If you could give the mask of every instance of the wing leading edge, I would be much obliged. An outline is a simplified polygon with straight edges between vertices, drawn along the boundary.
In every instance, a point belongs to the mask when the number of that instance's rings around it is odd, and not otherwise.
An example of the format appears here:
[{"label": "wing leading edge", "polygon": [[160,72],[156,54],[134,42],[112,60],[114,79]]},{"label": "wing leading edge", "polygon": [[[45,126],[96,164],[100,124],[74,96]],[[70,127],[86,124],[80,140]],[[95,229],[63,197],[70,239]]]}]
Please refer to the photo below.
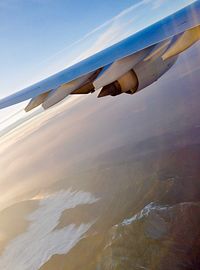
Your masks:
[{"label": "wing leading edge", "polygon": [[[123,92],[131,94],[143,88],[152,83],[165,73],[175,62],[178,54],[182,52],[191,46],[200,39],[200,1],[198,0],[189,6],[173,14],[116,44],[76,64],[44,80],[0,100],[0,109],[16,104],[29,99],[32,99],[26,108],[26,112],[42,103],[45,110],[55,104],[70,94],[90,93],[99,88],[103,87],[99,96],[112,95],[114,96]],[[152,73],[149,71],[159,67],[162,72]],[[116,66],[119,66],[122,72],[120,73]],[[141,75],[141,68],[143,71]]]}]

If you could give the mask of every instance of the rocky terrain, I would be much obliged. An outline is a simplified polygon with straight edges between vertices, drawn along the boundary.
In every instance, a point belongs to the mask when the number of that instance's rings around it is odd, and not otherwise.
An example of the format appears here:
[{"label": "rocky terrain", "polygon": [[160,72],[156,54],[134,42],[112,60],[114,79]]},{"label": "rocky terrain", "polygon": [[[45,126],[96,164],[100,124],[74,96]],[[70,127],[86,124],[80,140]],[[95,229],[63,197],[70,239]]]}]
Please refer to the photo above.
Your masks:
[{"label": "rocky terrain", "polygon": [[162,269],[163,270],[172,269],[176,270],[181,269],[200,269],[200,258],[199,254],[200,246],[200,232],[199,228],[200,220],[200,202],[187,202],[173,205],[174,206],[167,206],[151,203],[146,206],[139,212],[130,219],[126,219],[121,223],[115,226],[111,229],[105,246],[99,258],[97,269]]},{"label": "rocky terrain", "polygon": [[[100,269],[104,270],[119,269],[199,269],[200,247],[200,183],[199,179],[200,171],[199,161],[200,157],[200,146],[199,141],[200,129],[196,128],[181,132],[175,135],[167,135],[161,139],[166,142],[160,145],[159,138],[152,138],[137,145],[133,148],[129,147],[122,147],[98,158],[98,167],[88,172],[83,173],[81,180],[79,175],[72,175],[70,184],[75,188],[88,189],[102,199],[94,205],[75,208],[72,212],[64,210],[59,224],[55,229],[65,227],[70,222],[78,224],[83,220],[87,222],[96,219],[96,223],[92,226],[83,239],[66,255],[54,255],[40,270],[52,270],[59,266],[63,269]],[[60,181],[53,189],[64,187],[64,181]],[[122,159],[125,153],[127,158],[126,162]],[[110,164],[105,164],[104,160],[110,160]],[[99,175],[102,179],[99,184]],[[140,154],[136,154],[140,150]]]}]

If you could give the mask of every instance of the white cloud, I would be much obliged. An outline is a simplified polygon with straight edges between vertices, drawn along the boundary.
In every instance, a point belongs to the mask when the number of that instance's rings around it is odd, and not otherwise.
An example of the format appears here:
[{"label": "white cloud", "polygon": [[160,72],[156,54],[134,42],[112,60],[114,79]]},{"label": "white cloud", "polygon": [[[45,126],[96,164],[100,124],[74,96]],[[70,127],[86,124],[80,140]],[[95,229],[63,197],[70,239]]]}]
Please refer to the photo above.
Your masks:
[{"label": "white cloud", "polygon": [[[46,72],[49,72],[48,75],[55,73],[55,70],[58,71],[70,66],[111,45],[123,39],[145,27],[161,19],[170,14],[165,14],[165,12],[157,12],[158,9],[162,9],[162,6],[168,2],[168,4],[170,0],[142,0],[136,3],[125,9],[118,14],[92,30],[84,35],[81,39],[77,40],[42,62],[44,64],[49,63],[48,68],[44,68]],[[185,0],[177,5],[177,10],[195,1],[193,0]],[[84,52],[80,54],[80,47],[82,51],[83,49],[82,45],[87,41],[90,40],[90,45]],[[144,16],[144,20],[140,20],[141,16]],[[70,51],[70,55],[67,53]],[[152,16],[147,16],[150,14]],[[141,9],[141,7],[145,7]],[[173,13],[173,7],[172,10]]]},{"label": "white cloud", "polygon": [[154,0],[152,3],[152,8],[155,9],[160,8],[162,4],[165,4],[163,3],[167,1],[165,0]]},{"label": "white cloud", "polygon": [[[73,47],[84,42],[86,40],[95,34],[99,32],[100,32],[100,35],[99,39],[101,39],[101,36],[102,35],[105,37],[102,37],[107,44],[108,42],[109,41],[105,40],[106,35],[108,38],[109,34],[113,35],[113,32],[111,32],[112,30],[116,31],[116,28],[120,26],[116,26],[121,19],[122,19],[128,14],[132,12],[133,12],[133,10],[138,8],[143,5],[147,4],[151,2],[151,0],[143,0],[138,3],[134,4],[120,12],[119,14],[113,17],[84,35],[82,38],[72,43],[68,46],[59,51],[50,58],[46,59],[45,62],[48,61],[49,61],[54,58]],[[99,45],[96,50],[93,49],[94,52],[97,52],[99,48]],[[101,30],[104,30],[103,34],[102,33],[101,35]],[[119,29],[117,29],[118,35],[119,33]],[[73,63],[75,62],[74,60]]]},{"label": "white cloud", "polygon": [[65,254],[76,245],[83,235],[93,225],[90,223],[85,224],[83,223],[77,226],[75,224],[71,224],[59,230],[54,230],[58,223],[63,211],[66,209],[70,209],[83,204],[91,204],[96,202],[97,200],[93,195],[87,192],[73,192],[69,191],[62,191],[41,199],[39,208],[29,215],[27,218],[30,223],[28,230],[11,241],[8,245],[0,258],[0,269],[9,270],[37,270],[55,254]]}]

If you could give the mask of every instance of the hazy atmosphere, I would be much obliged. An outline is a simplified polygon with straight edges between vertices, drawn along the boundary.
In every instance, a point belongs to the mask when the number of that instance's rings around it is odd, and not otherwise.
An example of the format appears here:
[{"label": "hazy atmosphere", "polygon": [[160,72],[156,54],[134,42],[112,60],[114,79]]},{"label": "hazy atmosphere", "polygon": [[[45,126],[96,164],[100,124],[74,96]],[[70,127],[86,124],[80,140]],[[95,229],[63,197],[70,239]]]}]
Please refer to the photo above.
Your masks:
[{"label": "hazy atmosphere", "polygon": [[[40,107],[27,114],[23,110],[25,103],[0,111],[0,269],[7,270],[116,270],[120,269],[195,270],[200,269],[200,179],[200,123],[199,92],[200,46],[199,42],[180,55],[171,69],[155,82],[143,90],[132,95],[124,93],[116,97],[109,96],[97,99],[97,90],[94,94],[71,96],[45,111]],[[0,59],[1,89],[0,98],[12,93],[94,53],[120,40],[192,2],[188,0],[160,0],[120,1],[116,0],[100,1],[7,0],[0,2]]]}]

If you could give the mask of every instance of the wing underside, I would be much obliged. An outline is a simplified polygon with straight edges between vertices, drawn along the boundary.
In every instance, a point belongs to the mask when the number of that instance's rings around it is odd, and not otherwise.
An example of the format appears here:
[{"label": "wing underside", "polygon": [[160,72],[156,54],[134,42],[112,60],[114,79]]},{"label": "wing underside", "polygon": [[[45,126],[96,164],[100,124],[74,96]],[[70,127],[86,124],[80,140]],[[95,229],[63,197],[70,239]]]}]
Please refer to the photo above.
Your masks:
[{"label": "wing underside", "polygon": [[42,105],[44,109],[47,109],[71,94],[88,94],[100,89],[99,98],[108,95],[115,96],[123,93],[132,94],[144,88],[152,83],[162,76],[175,62],[179,54],[183,52],[194,44],[200,40],[200,0],[193,4],[155,24],[139,32],[125,40],[87,59],[32,86],[26,88],[12,95],[0,100],[0,109],[31,99],[24,110],[29,111],[38,106]]}]

